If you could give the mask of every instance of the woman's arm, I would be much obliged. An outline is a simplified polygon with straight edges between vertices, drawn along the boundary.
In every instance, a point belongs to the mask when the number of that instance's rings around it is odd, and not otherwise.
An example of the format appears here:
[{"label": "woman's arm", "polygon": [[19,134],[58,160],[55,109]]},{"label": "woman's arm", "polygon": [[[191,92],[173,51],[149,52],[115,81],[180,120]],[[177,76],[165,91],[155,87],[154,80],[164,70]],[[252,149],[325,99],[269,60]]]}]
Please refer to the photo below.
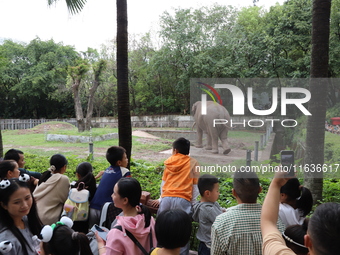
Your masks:
[{"label": "woman's arm", "polygon": [[277,228],[277,223],[279,210],[280,198],[280,188],[287,182],[288,178],[285,178],[285,173],[277,172],[275,176],[270,185],[262,207],[261,218],[261,225],[262,237],[263,237],[269,233],[276,232],[280,232]]}]

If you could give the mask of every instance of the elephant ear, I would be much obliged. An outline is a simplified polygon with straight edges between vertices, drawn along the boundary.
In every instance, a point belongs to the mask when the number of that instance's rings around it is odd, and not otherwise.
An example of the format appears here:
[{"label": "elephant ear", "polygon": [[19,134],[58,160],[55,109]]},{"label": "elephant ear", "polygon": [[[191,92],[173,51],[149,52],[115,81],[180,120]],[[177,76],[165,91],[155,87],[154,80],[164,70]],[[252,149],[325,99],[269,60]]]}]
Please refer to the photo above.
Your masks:
[{"label": "elephant ear", "polygon": [[192,107],[192,113],[194,116],[197,108],[197,106],[199,102],[195,102]]}]

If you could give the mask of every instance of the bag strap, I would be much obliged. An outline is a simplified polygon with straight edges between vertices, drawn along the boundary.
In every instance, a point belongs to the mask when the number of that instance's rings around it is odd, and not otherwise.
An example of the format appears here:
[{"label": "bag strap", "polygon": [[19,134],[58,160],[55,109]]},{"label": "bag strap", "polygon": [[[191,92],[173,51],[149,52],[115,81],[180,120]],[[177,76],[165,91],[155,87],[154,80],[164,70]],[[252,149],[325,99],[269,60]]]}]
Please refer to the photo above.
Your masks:
[{"label": "bag strap", "polygon": [[[145,255],[149,255],[149,254],[145,249],[138,241],[131,232],[125,229],[125,231],[127,235],[143,253]],[[119,229],[121,232],[122,230],[122,226],[118,225],[116,226],[114,226],[114,228]],[[152,244],[152,240],[151,239],[150,244]],[[151,238],[152,236],[151,231],[149,235],[151,234]],[[150,248],[152,247],[151,245]]]},{"label": "bag strap", "polygon": [[103,206],[101,212],[100,222],[99,226],[103,226],[103,224],[107,218],[107,213],[109,205],[113,202],[106,202]]}]

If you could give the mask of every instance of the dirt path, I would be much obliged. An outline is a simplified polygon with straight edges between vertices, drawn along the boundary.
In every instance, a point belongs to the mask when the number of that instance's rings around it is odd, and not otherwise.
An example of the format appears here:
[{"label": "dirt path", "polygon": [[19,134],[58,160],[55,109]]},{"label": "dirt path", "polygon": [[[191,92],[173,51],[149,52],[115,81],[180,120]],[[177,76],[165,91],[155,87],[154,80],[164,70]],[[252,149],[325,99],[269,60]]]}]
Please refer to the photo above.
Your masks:
[{"label": "dirt path", "polygon": [[[213,154],[203,148],[197,148],[191,145],[190,155],[196,159],[202,164],[229,164],[238,159],[246,159],[246,151],[244,148],[251,145],[241,143],[232,139],[228,140],[233,150],[227,155],[221,154],[222,148],[220,148],[220,154]],[[150,151],[146,150],[132,151],[132,157],[135,159],[142,159],[151,162],[162,162],[170,156],[172,152],[172,149],[158,152]],[[59,124],[53,125],[49,124],[47,127],[42,125],[41,127],[29,130],[20,130],[18,134],[37,133],[44,133],[46,129],[51,130],[61,128],[75,128],[68,124]],[[144,131],[138,130],[134,130],[132,133],[133,136],[137,137],[138,141],[144,144],[152,144],[157,139],[162,139]],[[68,152],[76,152],[81,157],[86,158],[89,154],[89,148],[84,148],[74,146],[70,147],[63,147],[61,151]],[[16,146],[16,148],[25,151],[25,148],[48,151],[60,151],[62,147],[46,147],[36,146]],[[107,147],[99,147],[95,146],[94,151],[94,157],[105,157]],[[4,151],[14,147],[10,144],[4,144]],[[259,158],[261,158],[261,150],[259,153]],[[169,148],[172,146],[169,143]]]}]

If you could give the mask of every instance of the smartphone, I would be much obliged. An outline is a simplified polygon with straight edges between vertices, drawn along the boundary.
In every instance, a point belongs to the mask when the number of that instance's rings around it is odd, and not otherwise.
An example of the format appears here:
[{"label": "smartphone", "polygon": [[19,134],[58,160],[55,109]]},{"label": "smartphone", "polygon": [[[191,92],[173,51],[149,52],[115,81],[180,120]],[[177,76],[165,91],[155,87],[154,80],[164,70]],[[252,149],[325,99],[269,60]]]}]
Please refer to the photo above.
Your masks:
[{"label": "smartphone", "polygon": [[96,224],[90,229],[95,233],[97,231],[99,236],[104,240],[106,241],[106,238],[109,231],[108,229],[104,227],[100,227]]},{"label": "smartphone", "polygon": [[284,171],[288,173],[286,174],[289,176],[294,176],[295,173],[294,168],[294,151],[290,150],[283,150],[280,152],[281,158],[281,164]]}]

